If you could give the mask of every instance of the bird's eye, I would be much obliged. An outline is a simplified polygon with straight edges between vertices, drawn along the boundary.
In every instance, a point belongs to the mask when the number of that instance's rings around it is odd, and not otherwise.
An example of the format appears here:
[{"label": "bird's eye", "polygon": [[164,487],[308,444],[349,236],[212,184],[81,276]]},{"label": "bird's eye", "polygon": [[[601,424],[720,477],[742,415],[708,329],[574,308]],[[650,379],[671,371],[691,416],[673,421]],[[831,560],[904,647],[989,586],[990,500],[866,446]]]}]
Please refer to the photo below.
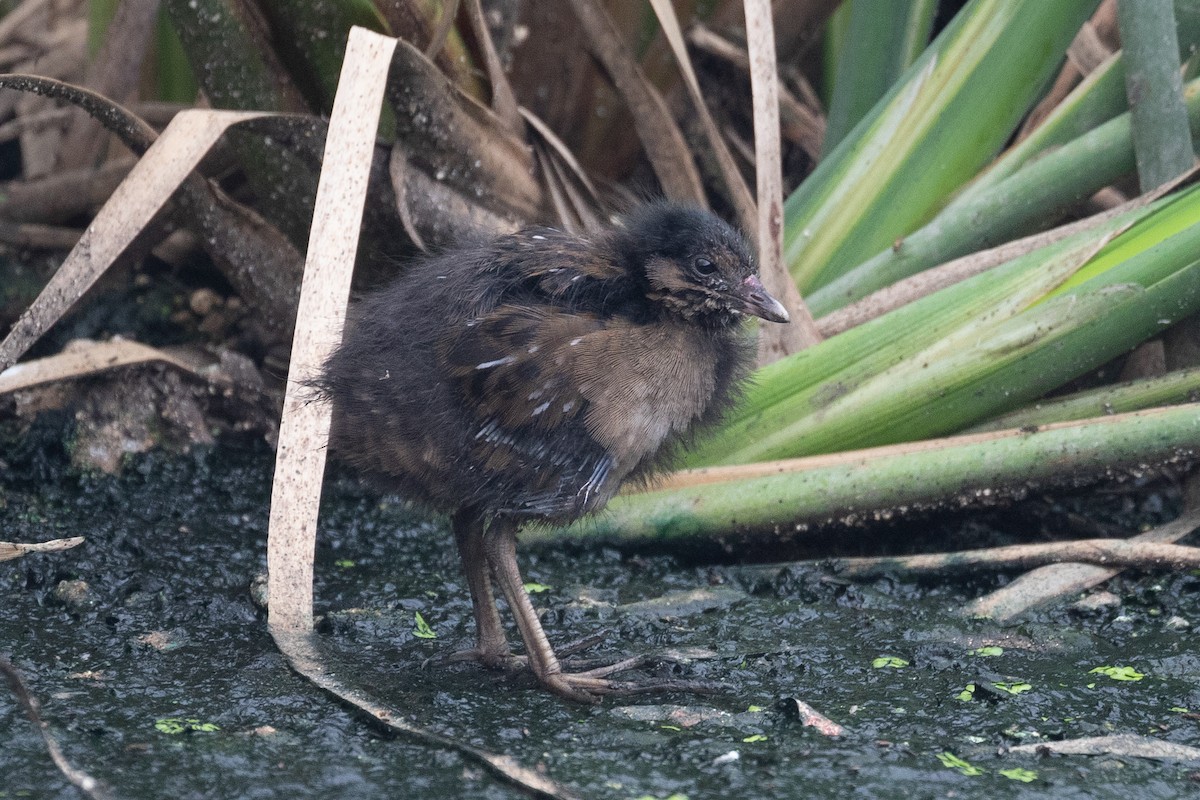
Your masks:
[{"label": "bird's eye", "polygon": [[694,268],[698,274],[706,276],[715,273],[717,269],[715,264],[709,259],[705,257],[698,257],[694,263]]}]

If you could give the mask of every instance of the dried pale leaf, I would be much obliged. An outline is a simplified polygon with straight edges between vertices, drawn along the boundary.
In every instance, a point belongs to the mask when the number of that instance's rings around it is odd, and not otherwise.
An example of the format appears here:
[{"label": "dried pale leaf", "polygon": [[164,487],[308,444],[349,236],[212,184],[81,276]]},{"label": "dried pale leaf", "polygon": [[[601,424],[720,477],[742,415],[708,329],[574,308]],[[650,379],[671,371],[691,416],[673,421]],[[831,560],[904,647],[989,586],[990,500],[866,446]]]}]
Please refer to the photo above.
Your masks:
[{"label": "dried pale leaf", "polygon": [[[86,70],[85,84],[99,93],[122,102],[128,99],[136,92],[150,39],[158,20],[159,0],[124,0],[117,5],[114,14],[105,31],[104,43]],[[83,112],[76,112],[62,142],[58,167],[62,169],[73,169],[95,164],[107,139],[101,132],[101,123]]]},{"label": "dried pale leaf", "polygon": [[81,340],[73,341],[63,353],[15,365],[0,373],[0,395],[49,383],[83,377],[126,366],[154,363],[167,364],[207,382],[220,385],[232,385],[234,380],[217,368],[201,352],[187,348],[160,349],[123,339],[115,339],[107,342]]},{"label": "dried pale leaf", "polygon": [[649,82],[623,41],[612,20],[602,5],[594,0],[570,0],[571,6],[587,35],[590,49],[604,67],[632,114],[639,138],[664,193],[669,199],[707,206],[701,179],[683,136],[670,114],[662,97]]},{"label": "dried pale leaf", "polygon": [[[736,165],[720,131],[709,111],[686,49],[681,28],[671,0],[650,0],[663,31],[674,54],[721,174],[722,179],[728,191],[728,196],[745,231],[755,230],[757,223],[757,211],[749,189]],[[770,36],[770,10],[766,9],[767,35]],[[773,112],[776,116],[775,136],[778,137],[777,104],[776,98]],[[772,66],[774,65],[772,40]],[[780,211],[780,225],[783,215]]]},{"label": "dried pale leaf", "polygon": [[757,202],[757,236],[760,273],[767,290],[784,304],[791,319],[790,325],[760,324],[758,334],[758,363],[763,366],[821,341],[812,316],[800,295],[782,259],[783,193],[779,116],[778,80],[769,0],[745,0],[755,135]]},{"label": "dried pale leaf", "polygon": [[[216,185],[195,174],[185,174],[178,197],[185,223],[195,228],[218,267],[246,300],[262,311],[263,322],[276,336],[290,331],[294,318],[301,257],[285,236],[250,209],[232,200]],[[87,89],[34,75],[1,75],[0,86],[70,101],[102,122],[134,152],[145,153],[157,136],[154,130],[124,108]],[[191,115],[211,115],[214,125],[266,125],[264,132],[280,138],[299,132],[302,144],[322,123],[310,117],[273,116],[246,111],[242,120],[229,116],[239,112],[188,111]],[[120,218],[124,211],[117,206],[111,213]],[[172,134],[186,140],[187,132]],[[146,170],[140,170],[141,180],[147,179]]]},{"label": "dried pale leaf", "polygon": [[519,135],[523,128],[516,98],[495,46],[481,6],[481,0],[467,0],[467,12],[474,35],[482,50],[491,89],[491,108],[512,134]]},{"label": "dried pale leaf", "polygon": [[0,561],[5,561],[15,559],[30,553],[49,552],[56,552],[73,548],[84,542],[84,537],[72,537],[45,541],[47,542],[34,543],[0,542]]},{"label": "dried pale leaf", "polygon": [[543,203],[541,190],[534,176],[532,157],[524,141],[511,133],[497,115],[460,91],[419,51],[402,41],[397,47],[392,69],[394,77],[389,83],[387,96],[396,113],[398,138],[404,141],[410,162],[469,197],[473,197],[500,216],[514,216],[525,221],[537,219]]},{"label": "dried pale leaf", "polygon": [[351,31],[328,129],[307,254],[278,443],[268,531],[269,623],[273,633],[307,631],[312,629],[312,561],[331,413],[328,403],[311,402],[302,383],[315,375],[341,338],[380,113],[387,76],[398,41],[355,26]]},{"label": "dried pale leaf", "polygon": [[178,115],[133,168],[128,177],[116,190],[35,301],[21,316],[0,346],[0,370],[10,366],[67,311],[126,250],[138,235],[163,207],[223,132],[231,125],[264,115],[251,112],[190,111]]}]

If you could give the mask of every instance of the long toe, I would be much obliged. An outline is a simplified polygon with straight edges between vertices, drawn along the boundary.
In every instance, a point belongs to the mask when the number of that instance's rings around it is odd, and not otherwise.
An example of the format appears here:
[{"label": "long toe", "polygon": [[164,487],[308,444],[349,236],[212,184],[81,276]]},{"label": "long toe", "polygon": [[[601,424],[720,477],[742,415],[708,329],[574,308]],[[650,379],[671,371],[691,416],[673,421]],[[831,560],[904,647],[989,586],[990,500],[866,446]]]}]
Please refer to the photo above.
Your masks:
[{"label": "long toe", "polygon": [[432,665],[440,665],[468,661],[477,663],[486,668],[499,671],[512,672],[521,671],[528,668],[528,657],[521,655],[516,655],[506,650],[500,652],[477,647],[460,650],[448,654],[430,657],[422,663],[422,668]]},{"label": "long toe", "polygon": [[714,694],[724,689],[721,685],[707,682],[669,679],[652,679],[632,681],[616,681],[591,673],[558,673],[542,677],[541,682],[550,691],[565,698],[580,702],[597,703],[605,695],[621,696],[665,692],[683,692],[697,694]]}]

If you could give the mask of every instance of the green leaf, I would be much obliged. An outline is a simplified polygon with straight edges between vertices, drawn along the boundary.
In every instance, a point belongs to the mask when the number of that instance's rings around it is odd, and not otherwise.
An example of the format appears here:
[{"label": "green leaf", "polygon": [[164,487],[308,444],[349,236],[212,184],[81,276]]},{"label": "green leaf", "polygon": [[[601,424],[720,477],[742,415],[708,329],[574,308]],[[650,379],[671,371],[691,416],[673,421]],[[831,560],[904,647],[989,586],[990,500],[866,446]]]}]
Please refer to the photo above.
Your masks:
[{"label": "green leaf", "polygon": [[768,736],[764,734],[753,734],[755,735],[748,736],[742,739],[742,742],[747,743],[755,743],[768,740]]},{"label": "green leaf", "polygon": [[1036,771],[1018,767],[1009,769],[999,770],[998,774],[1010,779],[1026,783],[1029,783],[1037,779],[1038,775]]},{"label": "green leaf", "polygon": [[956,695],[956,699],[960,701],[967,702],[973,700],[977,684],[971,683],[966,685],[963,691]]},{"label": "green leaf", "polygon": [[523,584],[525,591],[532,594],[548,592],[552,587],[536,582],[528,582]]},{"label": "green leaf", "polygon": [[437,634],[431,628],[423,617],[420,612],[414,612],[415,622],[415,627],[413,631],[413,635],[418,638],[429,639],[437,638]]},{"label": "green leaf", "polygon": [[822,145],[823,153],[828,154],[870,110],[914,61],[927,44],[937,4],[931,0],[920,0],[898,3],[893,0],[850,0],[844,4],[849,15],[844,39],[839,43],[832,95],[828,108],[825,136]]},{"label": "green leaf", "polygon": [[949,752],[943,752],[936,755],[943,766],[956,770],[966,776],[978,776],[984,774],[984,770],[973,765]]},{"label": "green leaf", "polygon": [[832,508],[881,509],[942,500],[961,491],[1060,479],[1063,472],[1134,468],[1195,440],[1197,410],[1194,404],[1152,410],[1097,423],[1072,425],[1007,436],[990,441],[944,440],[935,446],[897,453],[856,453],[798,464],[789,469],[775,464],[762,472],[708,483],[622,495],[610,502],[603,516],[580,521],[566,529],[531,529],[525,537],[532,541],[563,537],[579,540],[663,543],[670,540],[728,535],[732,530],[765,528],[786,523],[826,520]]},{"label": "green leaf", "polygon": [[192,732],[212,732],[219,731],[220,727],[213,723],[202,722],[195,718],[162,718],[155,721],[155,728],[164,734],[175,735]]},{"label": "green leaf", "polygon": [[992,682],[995,688],[1013,695],[1018,695],[1024,692],[1032,690],[1033,686],[1031,684],[1023,682]]},{"label": "green leaf", "polygon": [[1102,674],[1114,680],[1121,681],[1140,681],[1146,676],[1130,666],[1101,666],[1089,670],[1089,674]]},{"label": "green leaf", "polygon": [[1076,32],[1096,7],[1098,0],[971,0],[887,94],[785,203],[784,256],[799,287],[806,291],[823,284],[905,236],[928,219],[999,150],[1054,73]]},{"label": "green leaf", "polygon": [[355,567],[356,563],[353,559],[339,559],[334,562],[337,567],[344,569],[349,569]]},{"label": "green leaf", "polygon": [[973,655],[984,657],[993,657],[1002,655],[1004,651],[1002,647],[996,646],[983,646],[971,651],[972,656]]},{"label": "green leaf", "polygon": [[903,668],[909,666],[910,662],[902,658],[891,656],[882,656],[874,659],[872,663],[873,668],[879,669],[882,668]]}]

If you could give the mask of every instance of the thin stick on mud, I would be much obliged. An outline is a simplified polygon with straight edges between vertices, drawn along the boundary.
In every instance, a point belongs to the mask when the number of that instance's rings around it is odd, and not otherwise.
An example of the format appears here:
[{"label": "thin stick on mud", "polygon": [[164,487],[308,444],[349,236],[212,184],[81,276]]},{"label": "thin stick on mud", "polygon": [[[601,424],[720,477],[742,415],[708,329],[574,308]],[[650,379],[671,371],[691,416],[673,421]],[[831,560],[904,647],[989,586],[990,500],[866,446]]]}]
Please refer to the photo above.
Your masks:
[{"label": "thin stick on mud", "polygon": [[[989,617],[1001,623],[1011,621],[1032,608],[1050,604],[1109,580],[1120,572],[1120,568],[1076,563],[1061,563],[1050,566],[1045,566],[1021,576],[1000,589],[965,606],[961,611],[962,615]],[[1193,510],[1171,522],[1127,540],[1130,544],[1157,543],[1173,543],[1189,535],[1200,526],[1200,510]]]},{"label": "thin stick on mud", "polygon": [[1200,568],[1200,548],[1175,544],[1131,541],[1120,539],[1089,539],[1063,542],[1017,545],[953,552],[890,557],[845,558],[801,563],[824,565],[842,577],[863,578],[891,574],[906,576],[925,575],[950,575],[966,571],[1024,569],[1066,562],[1074,562],[1100,565],[1111,568],[1129,568],[1147,571],[1164,570],[1183,570]]},{"label": "thin stick on mud", "polygon": [[48,753],[54,764],[68,781],[93,800],[109,800],[112,796],[107,787],[88,773],[73,766],[66,758],[58,742],[49,731],[49,727],[41,717],[37,700],[32,696],[16,668],[4,657],[0,655],[0,672],[4,675],[17,702],[34,724],[42,738]]}]

